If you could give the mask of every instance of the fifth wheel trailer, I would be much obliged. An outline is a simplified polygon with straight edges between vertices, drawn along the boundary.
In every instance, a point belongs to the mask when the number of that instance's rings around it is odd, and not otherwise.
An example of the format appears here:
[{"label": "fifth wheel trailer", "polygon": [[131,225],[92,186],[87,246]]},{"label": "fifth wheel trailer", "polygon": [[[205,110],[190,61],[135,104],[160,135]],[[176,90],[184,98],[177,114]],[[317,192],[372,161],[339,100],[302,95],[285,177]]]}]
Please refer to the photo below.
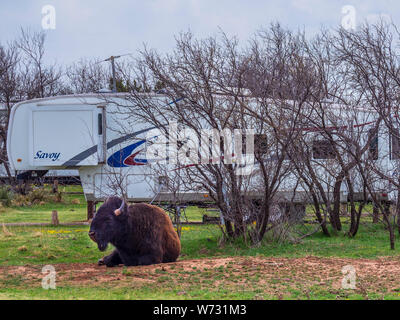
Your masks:
[{"label": "fifth wheel trailer", "polygon": [[[10,164],[17,172],[37,172],[45,170],[78,170],[84,193],[87,201],[101,201],[118,191],[120,187],[126,191],[125,196],[131,201],[150,201],[154,199],[167,202],[172,200],[168,193],[160,192],[160,179],[154,175],[147,164],[146,153],[147,142],[145,137],[154,127],[144,124],[137,123],[130,133],[122,133],[120,129],[121,122],[126,121],[125,116],[116,111],[117,106],[125,105],[129,103],[123,94],[108,94],[106,98],[101,94],[62,96],[31,100],[16,104],[11,110],[7,140],[7,151]],[[181,199],[186,202],[210,201],[207,192],[184,192]],[[165,100],[163,96],[155,96],[155,99]]]},{"label": "fifth wheel trailer", "polygon": [[[155,128],[143,122],[127,123],[126,115],[120,113],[117,106],[130,106],[131,103],[124,94],[87,94],[54,97],[31,100],[16,104],[11,111],[7,141],[7,151],[10,164],[17,171],[64,170],[78,170],[84,193],[87,201],[101,201],[116,191],[116,184],[126,190],[125,196],[131,201],[150,201],[155,199],[161,201],[173,201],[172,195],[160,189],[160,177],[155,176],[150,169],[149,162],[146,158],[146,148],[149,142],[148,133]],[[393,170],[394,166],[387,155],[391,152],[387,137],[383,133],[379,138],[379,150],[383,155],[381,161],[388,171]],[[180,199],[185,202],[199,202],[210,201],[207,192],[185,190]],[[292,175],[281,184],[279,192],[290,198],[295,179]],[[167,98],[161,95],[154,95],[154,99],[158,99],[160,103],[168,103]],[[341,189],[341,199],[345,202],[347,191],[344,183]],[[294,199],[299,203],[305,202],[300,192],[296,192]],[[129,132],[120,130],[122,124],[131,126]],[[367,124],[371,119],[371,114],[364,119]],[[116,177],[124,177],[116,182]]]}]

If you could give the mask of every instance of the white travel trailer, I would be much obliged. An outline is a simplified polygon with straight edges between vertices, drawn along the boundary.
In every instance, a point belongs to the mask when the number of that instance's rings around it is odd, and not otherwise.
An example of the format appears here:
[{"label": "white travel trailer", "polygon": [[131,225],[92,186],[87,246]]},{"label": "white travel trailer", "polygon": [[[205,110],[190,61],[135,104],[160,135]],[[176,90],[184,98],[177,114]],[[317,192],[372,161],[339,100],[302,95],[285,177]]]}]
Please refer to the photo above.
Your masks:
[{"label": "white travel trailer", "polygon": [[[121,189],[127,190],[125,195],[131,201],[170,201],[169,195],[160,189],[160,179],[152,174],[147,165],[146,152],[147,145],[146,136],[154,127],[141,123],[135,123],[132,131],[128,134],[120,132],[121,123],[129,124],[124,115],[116,111],[121,106],[129,104],[122,94],[88,94],[84,95],[62,96],[27,101],[16,104],[11,110],[7,141],[7,151],[10,164],[17,171],[70,170],[78,170],[85,196],[87,201],[100,201]],[[198,202],[210,200],[206,192],[186,192],[181,199],[187,202]],[[154,99],[166,100],[162,95],[154,95]]]},{"label": "white travel trailer", "polygon": [[[85,196],[87,201],[101,201],[119,188],[126,190],[125,196],[131,201],[172,201],[170,194],[161,189],[162,179],[150,171],[146,157],[146,150],[149,140],[147,136],[154,127],[142,122],[129,123],[127,116],[118,112],[118,106],[129,105],[129,101],[124,94],[100,94],[87,94],[46,98],[27,101],[16,104],[11,111],[7,141],[7,149],[9,161],[13,169],[20,171],[59,170],[78,170]],[[388,136],[383,133],[378,135],[379,154],[382,154],[380,161],[389,171],[394,169],[390,156],[392,151]],[[207,193],[199,191],[185,191],[180,200],[186,202],[194,202],[211,201]],[[279,192],[290,195],[296,178],[292,175],[282,184]],[[366,119],[359,119],[355,125],[373,123],[373,116],[370,111],[367,115],[361,115]],[[341,201],[346,201],[346,187],[344,183],[341,190]],[[159,99],[161,103],[169,103],[163,95],[154,95],[154,99]],[[132,127],[128,134],[120,130],[121,124]],[[305,200],[301,197],[297,197],[299,203]]]}]

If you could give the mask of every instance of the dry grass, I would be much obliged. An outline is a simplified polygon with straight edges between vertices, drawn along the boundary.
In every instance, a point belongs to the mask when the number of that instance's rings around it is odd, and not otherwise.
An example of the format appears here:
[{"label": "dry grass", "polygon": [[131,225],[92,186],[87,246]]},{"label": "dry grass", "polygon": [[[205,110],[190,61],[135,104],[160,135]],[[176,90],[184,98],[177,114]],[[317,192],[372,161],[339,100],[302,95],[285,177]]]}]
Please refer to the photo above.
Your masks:
[{"label": "dry grass", "polygon": [[4,223],[2,225],[2,231],[4,236],[7,237],[11,237],[16,235],[12,233],[6,228],[6,227]]},{"label": "dry grass", "polygon": [[71,200],[71,204],[80,204],[81,203],[79,199],[75,198]]}]

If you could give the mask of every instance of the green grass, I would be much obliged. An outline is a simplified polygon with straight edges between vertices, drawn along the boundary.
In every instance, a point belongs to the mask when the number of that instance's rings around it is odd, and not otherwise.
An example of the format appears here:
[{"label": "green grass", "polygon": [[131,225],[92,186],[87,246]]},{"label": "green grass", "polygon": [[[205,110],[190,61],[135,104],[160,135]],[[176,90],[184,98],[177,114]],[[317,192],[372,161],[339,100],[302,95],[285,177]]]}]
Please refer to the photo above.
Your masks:
[{"label": "green grass", "polygon": [[[56,227],[47,227],[25,226],[23,227],[9,227],[7,228],[12,235],[5,236],[3,232],[0,237],[0,265],[13,265],[36,264],[86,262],[91,262],[96,261],[96,257],[100,256],[96,246],[87,236],[88,226]],[[17,250],[22,246],[26,247],[25,251]]]},{"label": "green grass", "polygon": [[[87,208],[85,199],[83,194],[68,194],[65,192],[82,192],[82,186],[73,186],[61,187],[60,185],[59,189],[62,193],[62,202],[46,202],[43,204],[34,204],[30,206],[13,206],[0,210],[0,223],[51,223],[51,214],[52,210],[57,210],[60,222],[67,222],[82,221],[86,220],[87,214]],[[73,201],[79,200],[79,204],[73,204],[72,201]],[[45,189],[50,191],[50,187],[45,185]]]},{"label": "green grass", "polygon": [[[319,232],[309,237],[303,239],[301,243],[295,244],[287,242],[283,243],[278,243],[267,238],[263,242],[261,246],[250,246],[240,239],[232,243],[227,243],[221,246],[216,245],[221,234],[215,226],[206,227],[202,226],[193,227],[191,234],[183,233],[184,252],[188,257],[195,258],[212,255],[225,256],[254,256],[259,255],[273,257],[286,257],[290,258],[310,256],[327,257],[356,258],[370,258],[372,259],[385,256],[400,256],[400,238],[396,237],[396,250],[390,250],[388,232],[384,229],[382,225],[369,225],[367,226],[361,226],[359,233],[355,238],[348,238],[343,233],[335,236],[327,237]],[[206,249],[206,253],[202,254],[203,250]]]},{"label": "green grass", "polygon": [[66,207],[65,203],[47,203],[43,205],[33,205],[29,207],[12,207],[8,209],[4,212],[0,212],[0,223],[23,223],[27,222],[34,223],[50,223],[52,210],[57,210],[60,222],[64,223],[68,222],[85,221],[87,216],[86,203],[74,205],[75,204],[68,204]]},{"label": "green grass", "polygon": [[[58,188],[62,193],[62,202],[47,202],[41,205],[39,204],[34,204],[30,206],[12,206],[2,211],[0,209],[0,223],[51,223],[51,210],[57,210],[60,222],[64,223],[80,221],[86,221],[87,215],[87,208],[86,201],[83,194],[68,194],[65,192],[82,192],[82,186],[67,186]],[[201,221],[204,214],[211,216],[218,216],[218,213],[208,211],[204,208],[199,208],[192,206],[186,208],[185,213],[189,221]],[[80,204],[74,204],[71,202],[75,199],[79,200]],[[45,189],[50,191],[50,186],[45,186]],[[97,207],[101,205],[100,202]]]},{"label": "green grass", "polygon": [[[353,239],[340,235],[328,237],[318,233],[305,239],[300,244],[281,243],[265,240],[261,246],[252,247],[239,240],[232,243],[219,244],[221,233],[216,225],[191,225],[183,227],[181,243],[182,249],[181,260],[211,257],[250,256],[282,257],[293,258],[310,256],[325,257],[356,258],[368,258],[372,259],[387,256],[400,256],[400,239],[396,240],[396,250],[390,250],[387,232],[379,225],[366,227],[362,226],[359,234]],[[8,227],[7,230],[13,235],[7,236],[0,232],[0,265],[14,265],[60,263],[94,263],[105,254],[98,251],[96,244],[91,241],[87,235],[88,226],[66,226],[50,227],[23,226],[25,227]],[[25,252],[17,249],[23,246],[27,246]]]},{"label": "green grass", "polygon": [[214,216],[217,214],[213,212],[209,212],[204,208],[199,208],[192,206],[190,206],[186,208],[185,213],[189,221],[202,221],[202,218],[204,214],[207,214],[209,216]]},{"label": "green grass", "polygon": [[[58,300],[62,299],[73,300],[85,300],[89,299],[104,300],[130,300],[135,299],[160,300],[204,299],[210,300],[219,299],[224,295],[224,299],[253,299],[255,295],[253,291],[232,292],[222,288],[212,291],[205,289],[194,288],[183,295],[179,293],[182,291],[180,287],[166,288],[155,290],[153,286],[142,286],[137,288],[133,287],[129,287],[117,288],[110,290],[110,288],[92,287],[87,288],[79,287],[59,287],[55,290],[44,290],[41,288],[36,288],[24,290],[18,289],[0,290],[0,300],[11,299],[16,299],[20,300],[27,299],[32,300],[36,299],[45,300]],[[275,298],[273,296],[264,298]]]}]

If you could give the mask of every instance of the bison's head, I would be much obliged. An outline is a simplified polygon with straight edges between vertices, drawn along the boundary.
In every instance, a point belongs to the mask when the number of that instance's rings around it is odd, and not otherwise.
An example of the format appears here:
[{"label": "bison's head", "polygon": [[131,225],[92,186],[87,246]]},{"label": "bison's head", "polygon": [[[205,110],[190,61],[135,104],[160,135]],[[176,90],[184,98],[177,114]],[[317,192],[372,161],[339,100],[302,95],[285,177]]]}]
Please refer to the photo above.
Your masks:
[{"label": "bison's head", "polygon": [[121,227],[125,214],[126,209],[126,205],[124,201],[117,197],[110,197],[103,203],[97,211],[94,217],[90,226],[89,237],[95,242],[96,242],[100,251],[104,251],[107,247],[108,243],[111,242],[119,236],[122,232]]}]

